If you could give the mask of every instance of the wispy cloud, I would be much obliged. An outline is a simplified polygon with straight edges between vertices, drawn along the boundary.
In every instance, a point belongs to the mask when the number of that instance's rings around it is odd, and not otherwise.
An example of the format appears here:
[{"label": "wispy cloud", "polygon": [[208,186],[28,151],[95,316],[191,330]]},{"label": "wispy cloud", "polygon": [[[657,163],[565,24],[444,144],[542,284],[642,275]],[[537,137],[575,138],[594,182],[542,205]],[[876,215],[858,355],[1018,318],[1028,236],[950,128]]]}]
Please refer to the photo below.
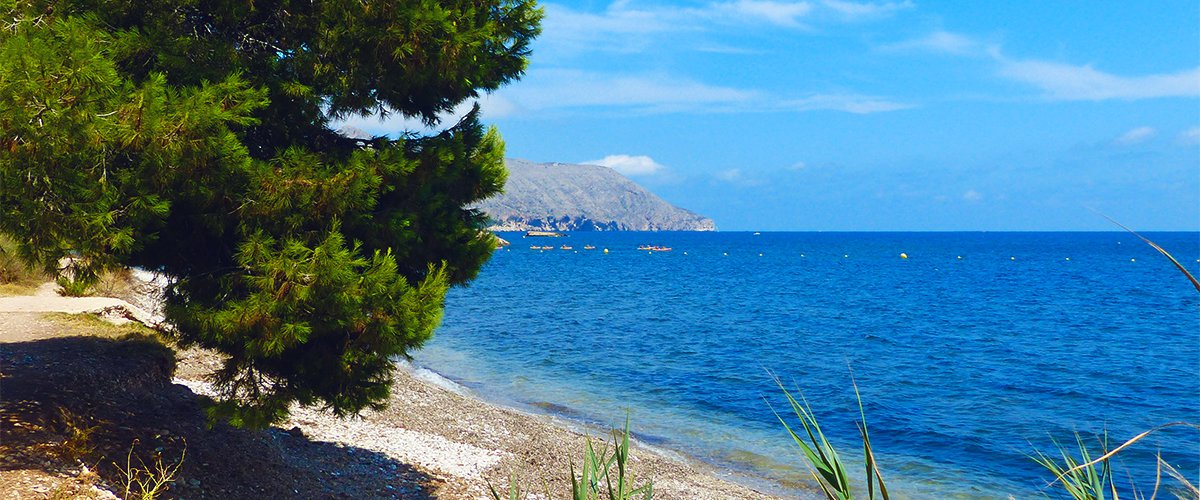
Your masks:
[{"label": "wispy cloud", "polygon": [[1034,60],[1009,60],[998,56],[1000,64],[999,74],[1004,77],[1036,87],[1042,91],[1045,98],[1056,100],[1090,100],[1095,101],[1115,99],[1130,100],[1170,97],[1200,97],[1200,68],[1173,73],[1138,76],[1121,76],[1097,70],[1090,65],[1079,66],[1062,63]]},{"label": "wispy cloud", "polygon": [[899,11],[914,8],[914,3],[908,0],[897,2],[882,2],[878,3],[866,2],[854,2],[839,0],[824,0],[821,5],[851,20],[859,20],[889,16]]},{"label": "wispy cloud", "polygon": [[779,104],[779,108],[799,111],[828,110],[841,111],[858,114],[864,114],[893,111],[912,108],[916,105],[893,101],[885,98],[852,94],[818,94],[802,98],[783,101]]},{"label": "wispy cloud", "polygon": [[622,75],[576,70],[543,70],[530,73],[520,85],[506,91],[504,95],[523,108],[535,111],[568,108],[605,107],[654,112],[698,111],[750,102],[760,97],[757,92],[708,84],[689,79],[662,74]]},{"label": "wispy cloud", "polygon": [[1142,143],[1154,137],[1157,132],[1154,128],[1147,126],[1142,126],[1131,129],[1112,141],[1115,145],[1127,146]]},{"label": "wispy cloud", "polygon": [[973,202],[978,202],[982,200],[984,196],[979,192],[974,189],[969,189],[963,193],[962,198],[964,201]]},{"label": "wispy cloud", "polygon": [[813,11],[813,5],[807,2],[783,2],[767,0],[735,0],[737,1],[715,3],[703,10],[693,10],[700,18],[709,18],[721,20],[740,20],[753,23],[762,22],[776,26],[793,27],[801,26],[800,19],[805,17]]},{"label": "wispy cloud", "polygon": [[634,156],[621,154],[605,156],[603,159],[586,161],[585,164],[597,165],[611,168],[624,175],[629,176],[647,176],[657,174],[664,171],[666,167],[654,161],[651,157],[642,155]]},{"label": "wispy cloud", "polygon": [[1169,73],[1130,76],[1120,75],[1099,70],[1091,65],[1079,65],[1035,59],[1020,59],[1006,56],[999,44],[985,42],[967,35],[941,30],[937,30],[924,37],[881,46],[880,50],[893,52],[920,51],[972,57],[987,56],[995,63],[996,74],[1005,79],[1022,83],[1040,89],[1043,98],[1051,100],[1135,100],[1170,97],[1200,97],[1200,67]]},{"label": "wispy cloud", "polygon": [[597,51],[620,52],[637,52],[650,46],[650,35],[692,29],[691,22],[684,22],[682,12],[675,10],[648,10],[629,7],[625,1],[611,4],[605,11],[597,13],[580,11],[554,3],[544,3],[545,18],[542,24],[543,31],[537,42],[540,50],[549,50],[553,52],[586,52]]},{"label": "wispy cloud", "polygon": [[564,69],[532,71],[519,85],[501,92],[511,108],[529,112],[605,108],[616,111],[644,113],[681,113],[772,112],[829,110],[863,114],[907,109],[914,106],[880,97],[851,94],[815,94],[798,98],[774,95],[768,91],[721,86],[666,74],[616,74]]},{"label": "wispy cloud", "polygon": [[[841,0],[802,1],[784,0],[734,0],[714,1],[691,7],[668,5],[637,5],[629,1],[619,0],[608,4],[604,10],[592,12],[553,2],[543,4],[546,14],[537,50],[542,54],[582,54],[598,52],[628,53],[656,49],[664,36],[690,32],[713,34],[726,33],[731,26],[750,28],[807,29],[815,25],[865,21],[887,17],[914,6],[911,1],[893,2],[853,2]],[[692,50],[709,50],[713,47],[711,39],[696,44]]]},{"label": "wispy cloud", "polygon": [[1194,127],[1184,131],[1179,134],[1177,139],[1180,144],[1187,146],[1200,145],[1200,127]]},{"label": "wispy cloud", "polygon": [[742,181],[744,178],[741,169],[735,168],[715,172],[714,177],[719,180],[726,182],[735,182]]},{"label": "wispy cloud", "polygon": [[896,52],[912,51],[940,53],[963,56],[985,54],[987,47],[982,43],[966,35],[946,31],[938,30],[926,36],[919,38],[882,46],[881,50]]}]

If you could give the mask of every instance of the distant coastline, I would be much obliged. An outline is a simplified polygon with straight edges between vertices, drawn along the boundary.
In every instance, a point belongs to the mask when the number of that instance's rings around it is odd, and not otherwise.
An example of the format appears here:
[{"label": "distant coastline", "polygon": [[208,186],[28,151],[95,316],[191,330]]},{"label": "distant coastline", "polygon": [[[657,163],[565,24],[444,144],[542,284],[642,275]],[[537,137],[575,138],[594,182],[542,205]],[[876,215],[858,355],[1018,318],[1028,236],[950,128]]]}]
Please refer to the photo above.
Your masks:
[{"label": "distant coastline", "polygon": [[476,207],[488,215],[491,220],[489,230],[498,231],[715,231],[717,226],[711,219],[671,204],[611,168],[593,165],[576,165],[560,163],[536,163],[509,158],[506,162],[508,177],[504,193],[484,201]]}]

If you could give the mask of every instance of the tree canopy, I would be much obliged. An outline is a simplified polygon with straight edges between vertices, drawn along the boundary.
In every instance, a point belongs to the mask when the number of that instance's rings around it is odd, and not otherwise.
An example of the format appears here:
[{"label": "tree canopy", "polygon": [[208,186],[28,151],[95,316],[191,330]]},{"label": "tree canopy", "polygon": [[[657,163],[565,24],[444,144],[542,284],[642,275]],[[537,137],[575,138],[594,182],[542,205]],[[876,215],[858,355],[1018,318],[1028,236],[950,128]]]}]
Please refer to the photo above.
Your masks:
[{"label": "tree canopy", "polygon": [[214,379],[221,398],[212,415],[242,425],[261,426],[285,417],[290,403],[319,404],[343,415],[385,402],[396,356],[403,356],[429,338],[440,320],[446,289],[472,280],[495,246],[482,230],[485,215],[465,207],[500,191],[504,183],[503,144],[497,132],[481,124],[476,108],[437,134],[352,140],[330,129],[337,120],[356,115],[400,113],[432,125],[465,101],[520,78],[542,15],[532,0],[273,0],[0,0],[0,191],[0,231],[15,237],[25,258],[52,270],[70,252],[87,257],[75,277],[86,280],[108,266],[138,266],[169,275],[165,315],[180,343],[216,349],[229,357]]}]

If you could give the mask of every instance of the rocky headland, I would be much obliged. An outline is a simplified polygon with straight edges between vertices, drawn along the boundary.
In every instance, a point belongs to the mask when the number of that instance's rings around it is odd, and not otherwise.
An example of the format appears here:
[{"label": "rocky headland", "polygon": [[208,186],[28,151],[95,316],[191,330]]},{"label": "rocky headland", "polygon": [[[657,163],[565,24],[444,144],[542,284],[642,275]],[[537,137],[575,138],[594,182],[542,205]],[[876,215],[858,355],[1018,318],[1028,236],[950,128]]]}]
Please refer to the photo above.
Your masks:
[{"label": "rocky headland", "polygon": [[521,231],[538,230],[561,231],[651,231],[664,230],[687,231],[712,231],[717,228],[712,220],[687,210],[674,206],[609,167],[558,163],[537,163],[516,159],[506,159],[509,174],[504,193],[484,201],[478,207],[490,216],[493,222],[489,229],[495,231]]}]

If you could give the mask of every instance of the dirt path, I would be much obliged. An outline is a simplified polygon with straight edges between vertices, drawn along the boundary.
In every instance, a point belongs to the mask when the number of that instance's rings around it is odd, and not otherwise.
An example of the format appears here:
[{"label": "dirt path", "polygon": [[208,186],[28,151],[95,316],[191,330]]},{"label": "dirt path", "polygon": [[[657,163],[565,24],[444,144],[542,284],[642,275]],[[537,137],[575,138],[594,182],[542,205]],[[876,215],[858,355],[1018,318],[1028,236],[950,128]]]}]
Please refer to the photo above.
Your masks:
[{"label": "dirt path", "polygon": [[73,314],[92,313],[113,319],[117,323],[128,321],[135,321],[147,325],[154,325],[160,323],[162,319],[139,307],[119,298],[103,297],[69,297],[59,296],[56,292],[57,285],[53,283],[43,283],[33,295],[21,296],[0,297],[0,313],[26,313],[53,312]]}]

